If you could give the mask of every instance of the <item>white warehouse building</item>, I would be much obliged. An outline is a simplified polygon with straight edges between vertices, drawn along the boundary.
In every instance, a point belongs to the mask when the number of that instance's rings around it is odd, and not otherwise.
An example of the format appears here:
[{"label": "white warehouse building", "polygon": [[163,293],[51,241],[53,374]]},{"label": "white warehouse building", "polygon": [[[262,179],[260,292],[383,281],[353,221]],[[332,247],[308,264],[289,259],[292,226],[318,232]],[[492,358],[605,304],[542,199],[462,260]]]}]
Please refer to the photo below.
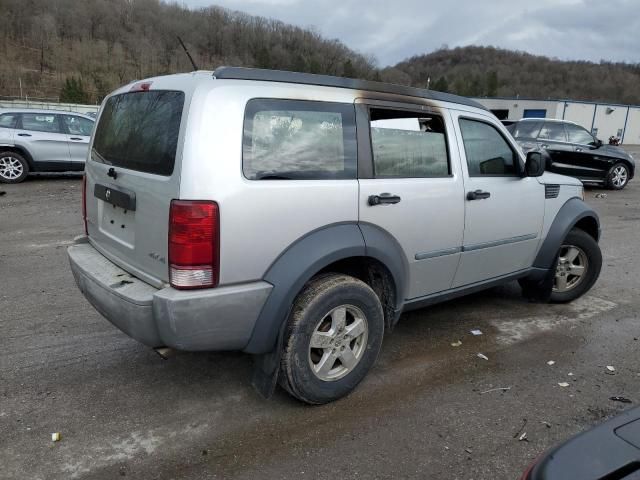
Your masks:
[{"label": "white warehouse building", "polygon": [[522,98],[476,98],[477,101],[489,109],[501,120],[518,120],[522,118],[545,118],[562,119],[574,122],[584,127],[606,143],[611,136],[617,137],[625,144],[640,144],[640,106],[567,100],[541,100]]}]

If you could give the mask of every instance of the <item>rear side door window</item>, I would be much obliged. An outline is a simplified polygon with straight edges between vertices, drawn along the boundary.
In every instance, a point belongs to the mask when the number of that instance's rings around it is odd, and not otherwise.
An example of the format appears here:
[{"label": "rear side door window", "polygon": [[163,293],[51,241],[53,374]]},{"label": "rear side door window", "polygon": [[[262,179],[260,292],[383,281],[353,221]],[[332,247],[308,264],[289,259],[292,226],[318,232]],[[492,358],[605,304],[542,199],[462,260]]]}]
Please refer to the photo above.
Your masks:
[{"label": "rear side door window", "polygon": [[372,108],[370,112],[370,126],[374,173],[374,178],[417,178],[448,177],[451,172],[449,161],[444,122],[440,116],[436,115],[399,110]]},{"label": "rear side door window", "polygon": [[538,135],[540,131],[543,122],[531,121],[522,121],[516,123],[510,131],[512,132],[514,138],[531,138],[535,139]]},{"label": "rear side door window", "polygon": [[40,113],[23,113],[21,116],[21,129],[35,132],[56,133],[62,133],[59,121],[59,116],[54,114]]},{"label": "rear side door window", "polygon": [[466,155],[469,176],[519,176],[519,158],[516,152],[495,127],[482,121],[461,118],[459,122]]},{"label": "rear side door window", "polygon": [[304,180],[355,179],[357,170],[356,145],[355,110],[353,104],[275,99],[253,99],[248,102],[245,112],[243,142],[243,173],[248,180]]},{"label": "rear side door window", "polygon": [[540,131],[538,138],[541,140],[558,141],[563,142],[567,142],[567,138],[565,128],[563,124],[559,122],[544,122],[544,124]]}]

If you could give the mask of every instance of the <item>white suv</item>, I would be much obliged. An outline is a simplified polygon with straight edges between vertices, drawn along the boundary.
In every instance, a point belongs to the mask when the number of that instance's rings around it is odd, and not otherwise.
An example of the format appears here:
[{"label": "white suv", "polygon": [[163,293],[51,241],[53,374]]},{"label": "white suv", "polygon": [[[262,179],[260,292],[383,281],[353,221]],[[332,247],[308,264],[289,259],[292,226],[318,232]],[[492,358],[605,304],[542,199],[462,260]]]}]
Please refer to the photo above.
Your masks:
[{"label": "white suv", "polygon": [[18,183],[23,181],[30,172],[52,172],[83,171],[87,156],[89,141],[95,122],[93,118],[83,114],[72,112],[49,110],[23,109],[0,109],[0,183]]},{"label": "white suv", "polygon": [[580,180],[544,172],[545,153],[529,152],[526,161],[512,137],[491,113],[468,99],[426,90],[326,76],[237,68],[221,68],[215,71],[157,77],[127,85],[104,99],[87,164],[83,198],[86,233],[68,252],[78,287],[101,314],[127,334],[149,346],[191,350],[240,350],[256,356],[254,385],[267,396],[278,382],[297,398],[309,403],[326,403],[349,393],[364,377],[377,359],[384,333],[396,323],[403,312],[518,279],[526,296],[541,301],[569,302],[589,290],[600,273],[599,217],[584,203]]}]

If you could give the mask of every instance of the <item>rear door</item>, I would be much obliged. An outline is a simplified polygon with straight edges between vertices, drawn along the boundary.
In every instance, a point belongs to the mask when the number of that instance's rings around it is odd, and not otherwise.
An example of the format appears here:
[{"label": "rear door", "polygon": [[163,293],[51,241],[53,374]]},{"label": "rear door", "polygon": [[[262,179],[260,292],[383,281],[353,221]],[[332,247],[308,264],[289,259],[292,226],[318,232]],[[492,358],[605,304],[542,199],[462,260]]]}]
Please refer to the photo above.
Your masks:
[{"label": "rear door", "polygon": [[67,171],[70,166],[70,160],[66,134],[61,123],[60,115],[51,113],[21,113],[14,139],[15,143],[24,147],[30,154],[38,170],[49,171]]},{"label": "rear door", "polygon": [[523,165],[515,147],[505,133],[490,117],[464,112],[452,112],[457,133],[463,148],[465,222],[464,227],[463,252],[453,286],[458,287],[488,280],[520,271],[532,265],[537,248],[544,215],[544,187],[534,178],[521,176]]},{"label": "rear door", "polygon": [[117,94],[108,98],[103,105],[93,139],[90,157],[86,168],[87,188],[87,228],[90,242],[109,259],[134,275],[158,287],[168,280],[167,251],[167,238],[170,203],[172,198],[179,198],[179,174],[182,139],[184,135],[183,117],[188,99],[184,91],[153,89],[142,90],[134,87],[133,91]]},{"label": "rear door", "polygon": [[359,143],[359,164],[368,166],[368,171],[359,173],[360,193],[360,222],[371,224],[386,231],[398,241],[406,257],[410,280],[406,300],[450,289],[460,257],[464,224],[463,185],[455,139],[449,116],[445,110],[417,105],[407,105],[383,102],[371,102],[358,105],[358,134],[364,131],[370,134],[366,140]]},{"label": "rear door", "polygon": [[563,123],[546,121],[540,130],[538,137],[538,144],[540,148],[546,149],[550,156],[552,163],[549,169],[556,173],[572,176],[578,176],[572,163],[574,148],[568,141],[567,134]]},{"label": "rear door", "polygon": [[66,114],[61,116],[63,125],[66,131],[69,151],[70,155],[70,170],[83,170],[87,157],[90,138],[94,126],[94,122],[81,116]]}]

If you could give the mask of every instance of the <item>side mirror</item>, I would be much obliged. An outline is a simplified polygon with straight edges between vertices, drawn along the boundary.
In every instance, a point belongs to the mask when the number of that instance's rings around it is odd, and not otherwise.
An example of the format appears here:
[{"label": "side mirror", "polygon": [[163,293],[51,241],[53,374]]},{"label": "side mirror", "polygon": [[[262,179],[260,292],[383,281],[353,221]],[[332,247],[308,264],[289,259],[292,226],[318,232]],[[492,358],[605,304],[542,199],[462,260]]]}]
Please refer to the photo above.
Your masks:
[{"label": "side mirror", "polygon": [[596,143],[596,148],[600,148],[603,144],[602,140],[598,139],[596,139],[595,145]]},{"label": "side mirror", "polygon": [[530,177],[537,177],[541,176],[545,172],[545,168],[547,163],[549,159],[549,154],[545,151],[534,150],[527,153],[525,168],[525,176]]}]

